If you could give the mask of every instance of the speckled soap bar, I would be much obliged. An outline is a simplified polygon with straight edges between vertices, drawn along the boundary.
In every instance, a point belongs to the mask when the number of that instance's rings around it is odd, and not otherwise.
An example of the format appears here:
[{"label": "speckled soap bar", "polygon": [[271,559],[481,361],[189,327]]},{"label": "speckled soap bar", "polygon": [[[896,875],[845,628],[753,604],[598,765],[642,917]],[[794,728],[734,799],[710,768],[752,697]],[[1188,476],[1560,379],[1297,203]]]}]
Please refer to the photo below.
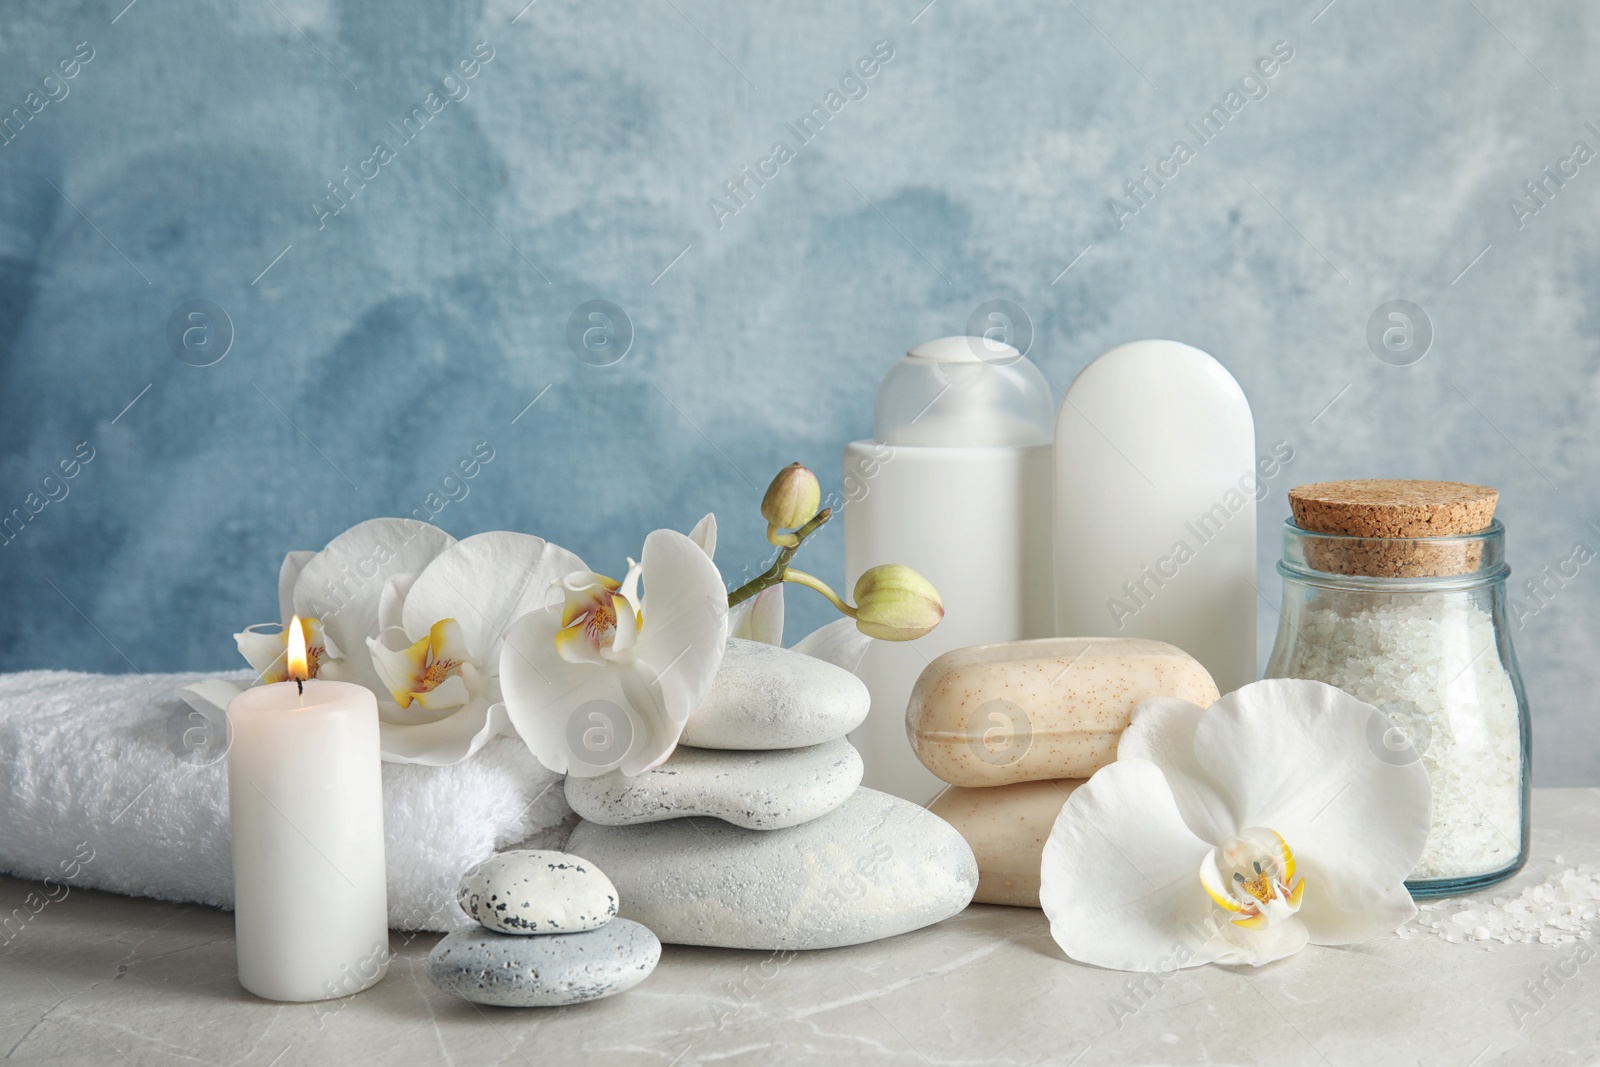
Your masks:
[{"label": "speckled soap bar", "polygon": [[1220,696],[1214,681],[1199,662],[1175,646],[1153,640],[1106,638],[1053,638],[955,649],[933,660],[918,679],[909,701],[906,723],[913,750],[928,769],[950,785],[980,787],[1053,779],[1086,778],[1115,758],[1116,744],[1138,702],[1149,697],[1178,697],[1206,707]]}]

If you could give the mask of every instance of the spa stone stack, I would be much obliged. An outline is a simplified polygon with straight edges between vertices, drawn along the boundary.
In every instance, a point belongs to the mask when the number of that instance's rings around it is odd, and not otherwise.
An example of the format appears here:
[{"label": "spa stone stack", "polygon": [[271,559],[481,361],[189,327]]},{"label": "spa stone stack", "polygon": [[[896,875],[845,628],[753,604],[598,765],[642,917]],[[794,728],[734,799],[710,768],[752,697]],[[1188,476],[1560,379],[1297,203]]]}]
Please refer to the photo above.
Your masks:
[{"label": "spa stone stack", "polygon": [[847,670],[791,650],[733,638],[706,700],[689,718],[678,748],[661,766],[630,779],[617,771],[595,778],[567,778],[566,798],[582,818],[567,847],[604,868],[620,890],[623,915],[648,927],[667,943],[771,950],[824,948],[863,943],[920,928],[958,913],[971,899],[979,877],[973,854],[959,834],[942,820],[911,803],[860,786],[862,759],[845,738],[867,715],[870,697],[864,684]]},{"label": "spa stone stack", "polygon": [[454,930],[436,945],[427,959],[427,975],[440,989],[479,1004],[510,1007],[562,1006],[603,998],[632,988],[650,974],[660,958],[661,944],[648,928],[617,916],[618,894],[611,881],[593,864],[573,855],[554,851],[524,850],[497,854],[469,869],[460,882],[457,899],[464,911],[481,925]]}]

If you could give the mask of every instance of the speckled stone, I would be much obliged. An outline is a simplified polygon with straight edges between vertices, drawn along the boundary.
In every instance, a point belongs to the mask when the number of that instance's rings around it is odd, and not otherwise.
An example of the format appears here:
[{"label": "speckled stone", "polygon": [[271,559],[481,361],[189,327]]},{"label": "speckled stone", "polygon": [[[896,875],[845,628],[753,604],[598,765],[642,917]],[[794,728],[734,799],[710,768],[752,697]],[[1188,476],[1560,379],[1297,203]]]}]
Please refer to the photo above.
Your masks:
[{"label": "speckled stone", "polygon": [[521,935],[571,933],[600,928],[617,915],[617,891],[609,878],[592,863],[567,853],[542,850],[521,850],[497,854],[466,871],[457,890],[458,903],[471,918],[497,932]]},{"label": "speckled stone", "polygon": [[869,942],[928,926],[960,912],[972,900],[979,874],[971,848],[950,825],[911,802],[861,787],[839,809],[802,826],[770,831],[743,829],[712,818],[680,819],[653,825],[611,827],[583,821],[573,832],[568,848],[606,867],[621,891],[624,915],[647,925],[666,943],[769,950],[830,948]]},{"label": "speckled stone", "polygon": [[426,967],[430,980],[442,990],[479,1004],[512,1007],[563,1006],[603,998],[631,989],[651,973],[659,960],[662,944],[648,928],[624,919],[616,919],[597,929],[581,932],[532,937],[509,935],[475,927],[459,929],[445,936],[429,954]]},{"label": "speckled stone", "polygon": [[708,750],[680,746],[662,766],[631,778],[616,771],[594,778],[566,778],[567,803],[584,819],[611,826],[633,825],[689,816],[710,816],[749,829],[770,830],[796,826],[827,814],[845,802],[861,782],[864,767],[860,755],[844,738],[800,749],[746,752]]},{"label": "speckled stone", "polygon": [[715,680],[703,703],[688,718],[680,743],[699,748],[742,750],[772,750],[812,746],[843,737],[866,719],[871,697],[864,683],[849,671],[820,659],[772,645],[730,637]]}]

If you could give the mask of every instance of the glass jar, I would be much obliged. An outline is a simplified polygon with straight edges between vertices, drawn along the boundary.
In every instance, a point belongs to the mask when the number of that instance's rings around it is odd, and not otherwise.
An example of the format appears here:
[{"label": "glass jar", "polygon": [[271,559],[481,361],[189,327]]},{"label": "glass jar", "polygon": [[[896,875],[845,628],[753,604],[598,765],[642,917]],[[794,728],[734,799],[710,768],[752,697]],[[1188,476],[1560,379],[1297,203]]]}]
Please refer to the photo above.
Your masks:
[{"label": "glass jar", "polygon": [[1280,624],[1266,676],[1314,679],[1332,684],[1387,713],[1393,725],[1377,723],[1369,739],[1380,758],[1399,761],[1423,760],[1434,791],[1431,829],[1422,858],[1405,884],[1415,898],[1470,892],[1509,878],[1525,864],[1529,847],[1530,725],[1525,697],[1507,625],[1503,525],[1497,520],[1480,532],[1447,537],[1383,538],[1314,533],[1287,522],[1282,562],[1283,600]]}]

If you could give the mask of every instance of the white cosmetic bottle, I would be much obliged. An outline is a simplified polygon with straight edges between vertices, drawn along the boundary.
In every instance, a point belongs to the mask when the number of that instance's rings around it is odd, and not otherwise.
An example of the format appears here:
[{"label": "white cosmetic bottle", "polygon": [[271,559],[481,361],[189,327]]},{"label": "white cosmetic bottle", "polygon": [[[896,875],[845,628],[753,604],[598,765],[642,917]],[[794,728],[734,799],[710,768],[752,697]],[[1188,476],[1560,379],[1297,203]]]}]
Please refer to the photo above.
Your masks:
[{"label": "white cosmetic bottle", "polygon": [[1248,401],[1235,379],[1211,355],[1175,341],[1147,340],[1114,347],[1087,366],[1067,391],[1055,429],[1055,544],[1056,622],[1059,635],[1150,638],[1174,644],[1201,661],[1224,694],[1256,679],[1256,506],[1258,490],[1253,421]]},{"label": "white cosmetic bottle", "polygon": [[1053,405],[1049,387],[1039,370],[1013,347],[982,338],[949,337],[915,347],[888,372],[876,396],[873,439],[849,443],[844,454],[845,573],[849,590],[866,569],[884,563],[903,563],[925,576],[940,593],[946,616],[934,631],[913,643],[873,641],[858,671],[872,695],[871,712],[851,739],[864,758],[866,785],[922,804],[943,785],[915,759],[906,734],[905,711],[914,681],[938,654],[963,646],[1054,635],[1050,536]]}]

